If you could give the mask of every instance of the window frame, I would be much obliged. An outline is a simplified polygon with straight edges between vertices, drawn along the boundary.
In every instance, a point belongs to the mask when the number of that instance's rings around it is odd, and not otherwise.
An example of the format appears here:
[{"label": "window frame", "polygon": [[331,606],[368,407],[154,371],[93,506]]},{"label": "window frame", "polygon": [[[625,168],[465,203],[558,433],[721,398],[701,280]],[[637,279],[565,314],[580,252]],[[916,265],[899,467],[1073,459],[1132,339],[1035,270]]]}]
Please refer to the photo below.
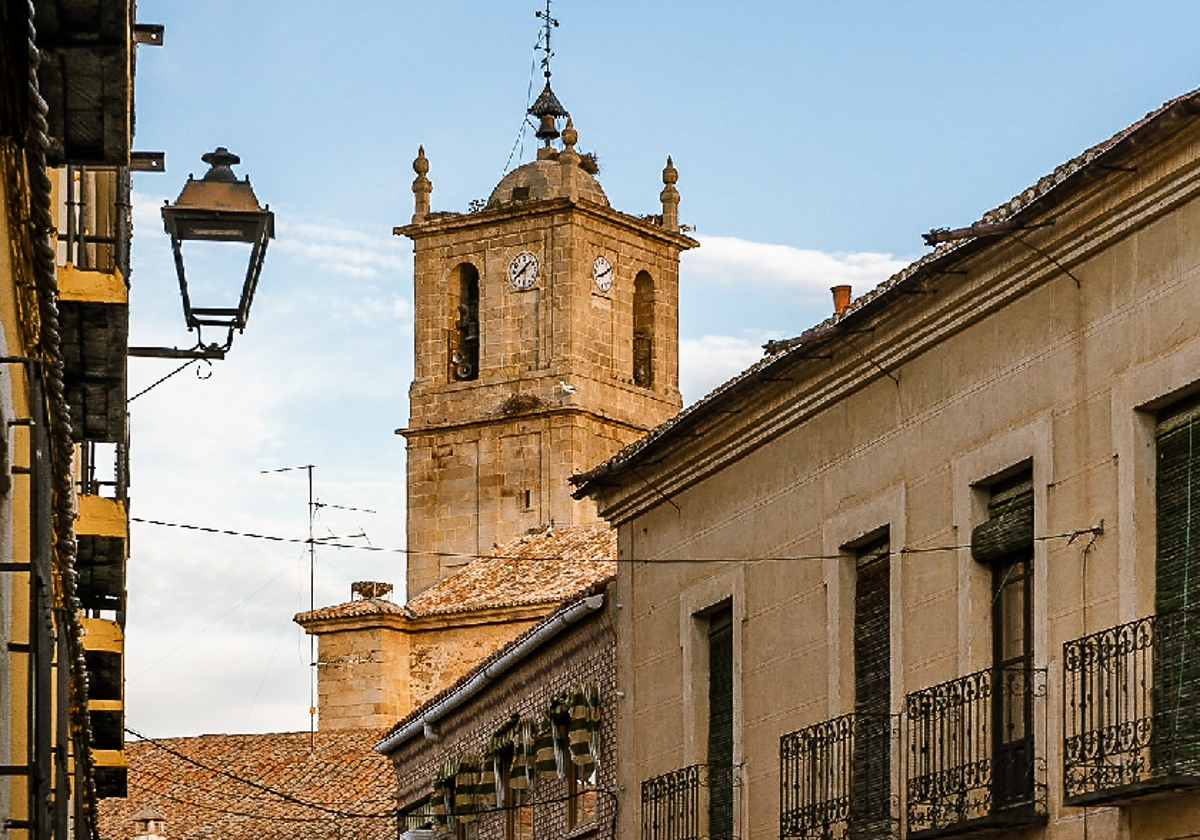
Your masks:
[{"label": "window frame", "polygon": [[[593,762],[590,780],[580,779],[580,766],[568,758],[566,775],[567,793],[567,805],[566,828],[569,833],[578,832],[595,827],[598,822],[598,767]],[[590,811],[590,816],[583,822],[580,813],[582,800],[590,798],[590,807],[583,806],[583,810]]]}]

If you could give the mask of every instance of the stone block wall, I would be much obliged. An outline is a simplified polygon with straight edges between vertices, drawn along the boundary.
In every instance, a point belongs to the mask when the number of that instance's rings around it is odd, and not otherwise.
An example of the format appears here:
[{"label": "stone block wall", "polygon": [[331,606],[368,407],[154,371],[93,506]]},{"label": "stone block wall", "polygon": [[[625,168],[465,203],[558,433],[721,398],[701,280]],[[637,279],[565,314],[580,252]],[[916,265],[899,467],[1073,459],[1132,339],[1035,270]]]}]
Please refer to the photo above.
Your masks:
[{"label": "stone block wall", "polygon": [[[470,559],[535,527],[596,523],[593,504],[571,500],[568,476],[602,461],[678,411],[678,264],[680,251],[694,242],[643,220],[593,204],[559,200],[433,219],[410,232],[415,242],[415,378],[410,391],[410,420],[404,432],[408,443],[408,595],[412,597]],[[477,378],[460,382],[451,371],[451,354],[457,342],[456,280],[466,263],[479,275],[479,366]],[[643,296],[638,324],[653,323],[651,382],[634,383],[634,286],[638,276],[649,277],[653,292]],[[536,280],[527,288],[516,288],[509,275],[510,260],[524,251],[534,255],[539,265]],[[593,262],[602,255],[614,267],[611,288],[599,289],[593,277]],[[438,558],[444,551],[461,557]]]}]

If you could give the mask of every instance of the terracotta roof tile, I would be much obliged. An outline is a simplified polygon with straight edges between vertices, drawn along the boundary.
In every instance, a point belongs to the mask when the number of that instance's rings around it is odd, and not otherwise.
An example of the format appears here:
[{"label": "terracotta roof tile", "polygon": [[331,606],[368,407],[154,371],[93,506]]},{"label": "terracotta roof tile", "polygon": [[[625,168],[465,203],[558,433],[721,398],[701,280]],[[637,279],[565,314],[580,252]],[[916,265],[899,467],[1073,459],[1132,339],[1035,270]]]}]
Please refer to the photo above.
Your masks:
[{"label": "terracotta roof tile", "polygon": [[309,732],[241,735],[209,735],[130,742],[125,745],[129,769],[129,798],[100,801],[100,835],[106,840],[126,840],[134,835],[133,817],[148,806],[158,809],[166,819],[164,834],[170,840],[395,840],[395,785],[390,762],[371,748],[380,735],[374,728],[316,732],[314,750],[310,750]]},{"label": "terracotta roof tile", "polygon": [[487,557],[475,560],[456,573],[426,590],[409,601],[405,609],[415,617],[559,602],[586,587],[616,573],[616,532],[604,525],[569,527],[523,536],[497,548]]},{"label": "terracotta roof tile", "polygon": [[407,615],[405,608],[388,600],[377,598],[360,598],[344,603],[325,607],[300,613],[295,616],[294,620],[302,625],[311,622],[329,619],[360,617],[372,615]]}]

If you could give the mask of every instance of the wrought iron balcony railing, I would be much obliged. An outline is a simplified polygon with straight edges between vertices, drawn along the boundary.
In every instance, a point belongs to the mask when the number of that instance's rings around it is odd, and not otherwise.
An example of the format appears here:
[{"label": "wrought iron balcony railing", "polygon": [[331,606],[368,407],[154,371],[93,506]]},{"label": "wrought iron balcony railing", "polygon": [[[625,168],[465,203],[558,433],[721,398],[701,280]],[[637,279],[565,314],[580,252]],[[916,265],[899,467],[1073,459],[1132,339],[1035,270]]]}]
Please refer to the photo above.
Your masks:
[{"label": "wrought iron balcony railing", "polygon": [[1045,743],[1045,670],[1017,667],[982,671],[909,694],[905,700],[908,722],[906,789],[906,815],[909,838],[927,838],[1004,825],[1034,824],[1046,820]]},{"label": "wrought iron balcony railing", "polygon": [[641,840],[736,840],[738,821],[737,814],[739,782],[736,767],[724,765],[692,765],[642,782],[641,796],[642,816]]},{"label": "wrought iron balcony railing", "polygon": [[864,715],[848,714],[782,736],[780,746],[780,837],[804,840],[850,840],[898,836],[898,823],[893,812],[892,746],[895,732],[894,717],[887,715]]},{"label": "wrought iron balcony railing", "polygon": [[1169,788],[1200,786],[1200,622],[1200,610],[1191,609],[1150,616],[1065,643],[1064,650],[1064,793],[1067,804],[1113,803],[1144,796]]}]

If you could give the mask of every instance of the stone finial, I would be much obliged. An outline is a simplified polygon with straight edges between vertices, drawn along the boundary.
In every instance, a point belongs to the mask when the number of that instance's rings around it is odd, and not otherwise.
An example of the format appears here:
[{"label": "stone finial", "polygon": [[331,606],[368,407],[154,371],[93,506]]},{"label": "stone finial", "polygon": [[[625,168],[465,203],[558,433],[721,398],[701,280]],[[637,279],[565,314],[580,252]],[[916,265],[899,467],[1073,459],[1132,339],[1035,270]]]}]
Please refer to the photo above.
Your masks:
[{"label": "stone finial", "polygon": [[568,114],[566,126],[562,133],[564,148],[559,156],[559,162],[561,166],[562,188],[562,195],[574,202],[578,197],[577,172],[580,161],[580,156],[575,150],[575,145],[579,139],[571,117]]},{"label": "stone finial", "polygon": [[393,591],[393,585],[385,582],[369,581],[359,581],[352,584],[352,596],[357,596],[363,599],[376,599],[381,598],[389,594]]},{"label": "stone finial", "polygon": [[679,193],[675,185],[678,180],[678,173],[673,164],[672,158],[668,156],[667,162],[662,174],[664,187],[660,195],[662,206],[663,227],[673,232],[678,232],[679,228],[678,215],[678,208],[680,197]]},{"label": "stone finial", "polygon": [[424,220],[430,211],[430,195],[432,191],[432,185],[427,176],[429,169],[429,162],[425,155],[423,145],[420,145],[418,155],[414,160],[412,166],[417,175],[412,184],[412,189],[415,199],[415,208],[411,222],[416,223]]},{"label": "stone finial", "polygon": [[566,127],[562,133],[562,138],[566,148],[574,154],[574,147],[578,141],[578,134],[573,125],[573,119],[568,114]]}]

